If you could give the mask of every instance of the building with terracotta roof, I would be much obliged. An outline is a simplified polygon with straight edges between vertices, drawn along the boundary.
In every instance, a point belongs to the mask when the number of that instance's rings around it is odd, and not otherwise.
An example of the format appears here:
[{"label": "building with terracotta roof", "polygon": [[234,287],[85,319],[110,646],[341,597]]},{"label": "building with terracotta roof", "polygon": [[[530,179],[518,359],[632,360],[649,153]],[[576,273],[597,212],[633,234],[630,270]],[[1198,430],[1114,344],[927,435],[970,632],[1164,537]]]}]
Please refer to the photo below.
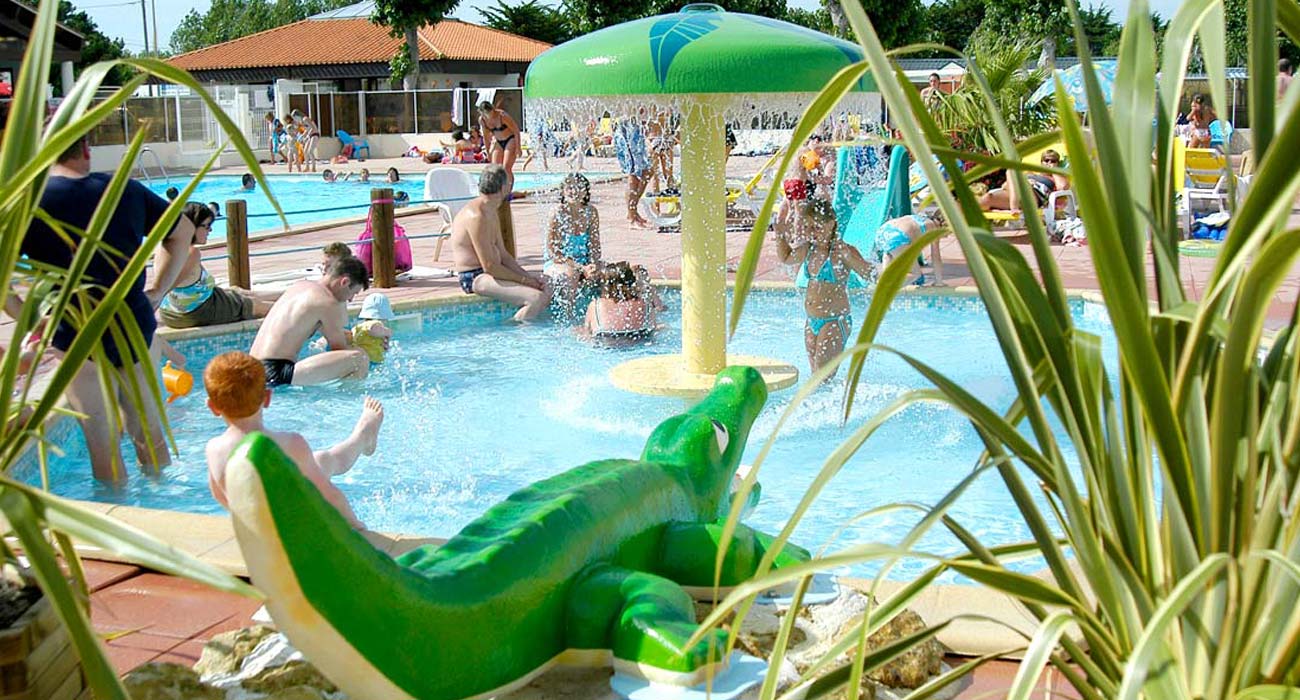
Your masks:
[{"label": "building with terracotta roof", "polygon": [[[269,84],[281,79],[330,84],[335,91],[389,89],[389,60],[405,41],[390,36],[387,29],[369,21],[375,3],[362,2],[283,26],[175,56],[169,62],[192,73],[200,82],[238,84]],[[455,19],[448,19],[419,29],[420,88],[485,87],[518,87],[528,64],[551,44]]]}]

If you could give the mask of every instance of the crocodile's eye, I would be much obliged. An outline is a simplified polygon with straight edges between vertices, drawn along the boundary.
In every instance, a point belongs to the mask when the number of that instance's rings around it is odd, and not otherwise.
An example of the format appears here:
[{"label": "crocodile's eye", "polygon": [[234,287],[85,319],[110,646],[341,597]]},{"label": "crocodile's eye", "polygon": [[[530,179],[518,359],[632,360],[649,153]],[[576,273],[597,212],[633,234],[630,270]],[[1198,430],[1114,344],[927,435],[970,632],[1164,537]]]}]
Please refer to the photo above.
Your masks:
[{"label": "crocodile's eye", "polygon": [[719,453],[724,453],[729,443],[729,434],[727,429],[723,424],[716,420],[710,419],[714,429],[717,442],[718,443]]}]

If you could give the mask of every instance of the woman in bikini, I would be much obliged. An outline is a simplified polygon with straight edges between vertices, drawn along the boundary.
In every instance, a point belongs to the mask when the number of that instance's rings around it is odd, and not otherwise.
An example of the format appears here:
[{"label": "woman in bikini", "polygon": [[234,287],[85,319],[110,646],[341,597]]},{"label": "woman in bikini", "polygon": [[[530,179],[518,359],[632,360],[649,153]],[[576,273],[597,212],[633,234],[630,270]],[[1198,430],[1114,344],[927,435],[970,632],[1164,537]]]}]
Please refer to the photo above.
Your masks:
[{"label": "woman in bikini", "polygon": [[489,102],[485,101],[478,104],[479,122],[485,134],[492,131],[492,137],[488,147],[492,163],[503,165],[507,174],[507,192],[513,189],[514,177],[513,168],[520,152],[521,133],[517,123],[503,110],[495,107]]},{"label": "woman in bikini", "polygon": [[811,368],[815,372],[842,352],[852,330],[852,318],[847,289],[851,271],[866,279],[871,268],[859,251],[839,239],[833,206],[824,199],[810,198],[799,204],[783,203],[776,224],[777,256],[786,265],[801,265],[807,273],[808,282],[805,294],[805,344]]},{"label": "woman in bikini", "polygon": [[1203,95],[1195,94],[1192,99],[1191,110],[1188,119],[1191,129],[1188,145],[1189,148],[1210,148],[1211,144],[1210,124],[1218,118],[1215,112]]},{"label": "woman in bikini", "polygon": [[600,226],[598,210],[590,203],[590,183],[583,175],[575,173],[566,176],[560,187],[560,205],[549,223],[544,252],[543,275],[549,279],[551,287],[555,292],[554,298],[562,311],[573,317],[577,316],[576,303],[583,282],[592,280],[601,262]]},{"label": "woman in bikini", "polygon": [[316,172],[316,166],[318,159],[318,147],[320,136],[320,130],[314,121],[299,110],[295,109],[291,113],[303,129],[303,158],[310,166],[310,172]]},{"label": "woman in bikini", "polygon": [[279,294],[230,289],[217,286],[214,279],[202,265],[200,246],[206,244],[215,215],[206,205],[193,202],[184,205],[182,214],[194,224],[195,232],[187,260],[177,278],[177,282],[164,298],[160,307],[160,315],[166,326],[173,328],[188,328],[229,323],[266,316]]}]

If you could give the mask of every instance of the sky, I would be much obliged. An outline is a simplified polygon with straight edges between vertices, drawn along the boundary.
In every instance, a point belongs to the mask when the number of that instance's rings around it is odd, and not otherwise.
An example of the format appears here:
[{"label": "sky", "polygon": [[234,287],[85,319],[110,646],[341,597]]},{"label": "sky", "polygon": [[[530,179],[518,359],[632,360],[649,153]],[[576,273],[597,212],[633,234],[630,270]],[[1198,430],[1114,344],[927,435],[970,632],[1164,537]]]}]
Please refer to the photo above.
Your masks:
[{"label": "sky", "polygon": [[[141,0],[73,0],[74,5],[88,13],[106,35],[123,38],[129,50],[138,51],[145,48],[140,11]],[[191,8],[204,12],[209,6],[209,0],[143,0],[148,6],[150,29],[149,43],[153,44],[153,7],[157,8],[156,20],[158,41],[165,47],[169,46],[171,33]],[[453,16],[472,22],[482,22],[482,16],[477,8],[495,6],[494,0],[463,0]],[[1082,3],[1109,6],[1118,19],[1126,16],[1130,0],[1086,0]],[[1171,16],[1182,0],[1147,0],[1152,9],[1167,19]],[[788,4],[809,9],[819,7],[819,0],[788,0]]]}]

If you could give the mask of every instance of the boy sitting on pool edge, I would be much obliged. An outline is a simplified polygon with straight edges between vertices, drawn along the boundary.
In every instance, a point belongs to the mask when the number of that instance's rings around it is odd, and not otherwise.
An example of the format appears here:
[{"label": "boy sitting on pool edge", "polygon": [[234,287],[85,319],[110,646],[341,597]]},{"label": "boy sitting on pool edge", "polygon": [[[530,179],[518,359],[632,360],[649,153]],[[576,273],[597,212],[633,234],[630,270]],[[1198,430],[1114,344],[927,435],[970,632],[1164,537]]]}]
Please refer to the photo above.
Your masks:
[{"label": "boy sitting on pool edge", "polygon": [[331,477],[347,472],[362,454],[371,455],[376,450],[378,434],[384,418],[383,407],[377,400],[367,397],[360,417],[352,432],[345,440],[326,450],[313,451],[303,436],[297,433],[269,430],[263,422],[263,409],[270,404],[272,391],[265,387],[265,369],[261,362],[247,353],[235,351],[222,354],[212,360],[203,373],[208,408],[226,423],[227,429],[219,436],[208,441],[205,451],[209,472],[209,487],[215,499],[229,510],[225,487],[225,468],[231,454],[244,438],[254,432],[260,432],[271,438],[296,464],[304,476],[318,488],[323,496],[355,528],[365,533],[365,528],[353,510],[344,494],[330,481]]}]

